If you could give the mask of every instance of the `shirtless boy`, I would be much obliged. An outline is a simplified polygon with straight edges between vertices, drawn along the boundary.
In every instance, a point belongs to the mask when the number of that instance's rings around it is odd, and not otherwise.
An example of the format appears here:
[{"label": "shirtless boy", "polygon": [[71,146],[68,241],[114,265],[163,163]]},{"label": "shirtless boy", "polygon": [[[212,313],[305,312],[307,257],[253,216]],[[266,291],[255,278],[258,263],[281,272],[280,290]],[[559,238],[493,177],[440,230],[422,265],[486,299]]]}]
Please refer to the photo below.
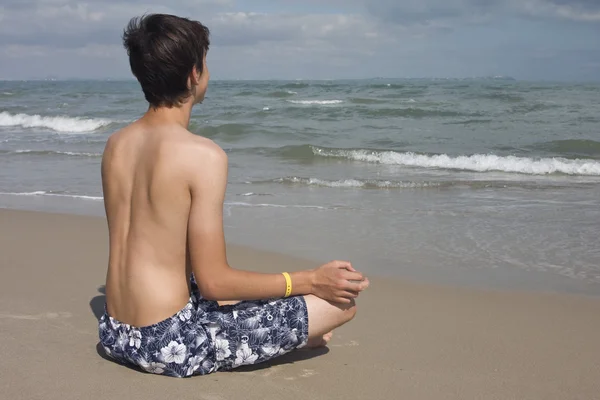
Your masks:
[{"label": "shirtless boy", "polygon": [[315,269],[290,273],[266,274],[235,269],[228,265],[223,227],[223,204],[227,185],[228,159],[223,150],[210,140],[188,132],[192,108],[204,99],[209,79],[206,57],[209,46],[209,31],[202,23],[170,15],[155,14],[132,19],[123,36],[132,71],[140,83],[149,106],[148,111],[138,120],[112,135],[107,142],[102,162],[102,180],[110,243],[105,312],[99,323],[100,340],[107,354],[119,362],[153,373],[177,377],[200,375],[266,361],[299,348],[324,346],[331,337],[331,331],[352,319],[356,312],[355,299],[370,283],[346,261],[334,261]]}]

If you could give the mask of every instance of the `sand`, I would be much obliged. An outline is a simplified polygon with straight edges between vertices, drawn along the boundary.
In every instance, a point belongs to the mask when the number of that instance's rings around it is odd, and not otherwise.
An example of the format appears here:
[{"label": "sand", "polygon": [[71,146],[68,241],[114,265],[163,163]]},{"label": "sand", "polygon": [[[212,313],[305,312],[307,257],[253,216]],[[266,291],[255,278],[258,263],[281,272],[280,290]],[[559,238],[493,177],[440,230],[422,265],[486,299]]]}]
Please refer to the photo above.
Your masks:
[{"label": "sand", "polygon": [[[170,378],[141,373],[105,360],[98,348],[97,319],[104,302],[102,290],[107,262],[107,230],[103,219],[87,217],[0,210],[0,399],[195,399],[210,400],[233,399],[469,399],[600,399],[600,299],[554,294],[480,291],[466,288],[446,287],[371,277],[371,287],[359,298],[357,319],[336,331],[328,349],[296,352],[265,366],[186,379]],[[294,270],[315,267],[316,263],[229,244],[228,251],[230,262],[234,267],[264,271]]]}]

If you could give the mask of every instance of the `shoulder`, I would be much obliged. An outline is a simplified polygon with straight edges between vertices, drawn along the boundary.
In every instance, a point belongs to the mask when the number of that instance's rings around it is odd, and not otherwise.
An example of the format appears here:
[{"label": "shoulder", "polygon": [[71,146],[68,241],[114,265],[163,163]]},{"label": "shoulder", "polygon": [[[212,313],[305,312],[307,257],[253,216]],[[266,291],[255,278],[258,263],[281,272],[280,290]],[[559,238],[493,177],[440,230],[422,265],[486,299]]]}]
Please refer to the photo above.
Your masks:
[{"label": "shoulder", "polygon": [[105,144],[104,153],[105,156],[111,156],[114,151],[120,147],[125,138],[129,133],[131,131],[135,130],[132,123],[132,125],[127,126],[116,131],[109,136]]},{"label": "shoulder", "polygon": [[102,164],[103,170],[107,166],[113,162],[117,154],[117,150],[120,146],[122,133],[126,128],[124,128],[115,132],[109,136],[105,144],[104,149],[102,155]]},{"label": "shoulder", "polygon": [[221,186],[226,183],[228,171],[228,158],[226,152],[217,144],[213,141],[209,139],[191,134],[182,136],[176,145],[177,163],[179,167],[184,173],[187,183],[193,188],[197,188],[216,185]]},{"label": "shoulder", "polygon": [[219,167],[227,164],[228,158],[226,153],[220,146],[210,139],[191,134],[179,143],[179,151],[177,152],[180,159],[188,165],[211,167]]}]

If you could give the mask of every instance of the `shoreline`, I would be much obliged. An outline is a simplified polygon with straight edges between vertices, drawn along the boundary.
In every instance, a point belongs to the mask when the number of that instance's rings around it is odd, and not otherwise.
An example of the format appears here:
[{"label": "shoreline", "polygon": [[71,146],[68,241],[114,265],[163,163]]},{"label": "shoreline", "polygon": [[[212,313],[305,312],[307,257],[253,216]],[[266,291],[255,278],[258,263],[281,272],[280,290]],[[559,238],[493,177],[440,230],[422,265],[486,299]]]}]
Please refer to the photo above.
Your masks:
[{"label": "shoreline", "polygon": [[[137,372],[105,360],[97,349],[97,315],[103,302],[102,287],[106,270],[107,232],[103,218],[0,209],[0,351],[5,355],[0,363],[1,387],[8,398],[78,399],[97,392],[105,396],[126,396],[136,399],[170,396],[176,398],[224,399],[235,398],[341,399],[388,398],[454,399],[478,398],[493,399],[595,399],[600,391],[600,343],[597,339],[600,328],[600,299],[577,295],[494,291],[407,282],[401,279],[370,277],[371,287],[359,297],[357,319],[336,331],[328,348],[313,352],[296,352],[263,366],[182,380],[154,376]],[[266,272],[301,269],[316,267],[314,262],[228,243],[228,259],[234,267]]]},{"label": "shoreline", "polygon": [[[241,223],[225,220],[225,227],[228,252],[235,251],[237,247],[302,261],[313,267],[320,265],[333,259],[347,259],[355,264],[356,268],[367,275],[381,278],[432,286],[464,288],[470,290],[510,293],[536,293],[554,295],[566,295],[596,299],[600,299],[600,284],[595,282],[586,282],[571,276],[557,276],[553,274],[518,269],[496,268],[482,269],[475,265],[465,264],[466,268],[462,270],[453,268],[447,270],[437,268],[422,257],[415,260],[415,266],[408,269],[399,268],[394,271],[392,262],[385,265],[372,264],[370,260],[377,260],[377,255],[366,252],[358,259],[346,256],[344,251],[322,251],[328,247],[315,248],[307,243],[299,243],[300,251],[276,236],[278,231],[258,227],[259,236],[248,235],[249,229],[254,229],[251,220],[245,219]],[[54,197],[41,198],[37,196],[14,196],[13,201],[8,201],[6,196],[0,207],[0,211],[63,215],[105,220],[103,202],[89,199]],[[245,210],[239,210],[238,215]]]}]

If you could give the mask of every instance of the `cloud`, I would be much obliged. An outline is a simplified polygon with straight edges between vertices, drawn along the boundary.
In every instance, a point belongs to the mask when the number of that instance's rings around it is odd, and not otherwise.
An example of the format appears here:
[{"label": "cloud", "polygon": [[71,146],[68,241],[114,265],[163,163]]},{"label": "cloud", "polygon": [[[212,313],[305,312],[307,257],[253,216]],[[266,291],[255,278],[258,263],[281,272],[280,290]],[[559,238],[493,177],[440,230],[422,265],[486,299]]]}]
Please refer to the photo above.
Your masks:
[{"label": "cloud", "polygon": [[514,17],[523,16],[543,19],[554,18],[581,21],[595,22],[600,21],[600,2],[596,0],[407,0],[403,1],[389,0],[374,0],[365,3],[368,11],[373,15],[385,21],[403,24],[417,24],[439,20],[446,21],[451,20],[463,23],[480,22],[487,22],[489,18],[496,18],[500,16],[510,16]]},{"label": "cloud", "polygon": [[523,10],[531,15],[544,17],[547,16],[553,16],[569,20],[589,22],[600,22],[600,3],[596,0],[545,0],[547,1],[538,0],[536,1],[527,1],[522,3]]},{"label": "cloud", "polygon": [[590,76],[594,76],[595,55],[599,48],[592,39],[597,36],[600,28],[600,5],[598,0],[293,0],[283,2],[279,0],[173,0],[169,2],[154,0],[0,0],[0,77],[29,77],[43,74],[72,77],[130,76],[121,42],[122,30],[131,17],[150,12],[172,13],[200,20],[211,29],[213,43],[209,57],[213,76],[249,78],[292,77],[419,76],[460,76],[516,73],[524,77],[537,77],[540,73],[527,70],[536,62],[534,56],[544,49],[546,60],[563,56],[566,48],[575,47],[580,51],[573,62],[561,61],[555,69],[546,69],[543,76],[565,76],[561,69],[585,65]]}]

